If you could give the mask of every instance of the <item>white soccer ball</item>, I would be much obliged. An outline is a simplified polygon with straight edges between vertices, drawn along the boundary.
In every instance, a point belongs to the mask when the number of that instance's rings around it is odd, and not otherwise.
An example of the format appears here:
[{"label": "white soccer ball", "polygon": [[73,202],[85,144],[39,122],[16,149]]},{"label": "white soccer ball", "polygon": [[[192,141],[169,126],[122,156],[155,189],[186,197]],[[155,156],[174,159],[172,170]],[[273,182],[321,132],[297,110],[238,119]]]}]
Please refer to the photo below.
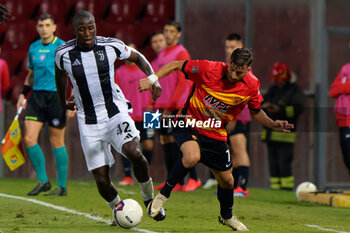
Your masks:
[{"label": "white soccer ball", "polygon": [[113,217],[117,224],[121,227],[128,229],[137,226],[141,221],[143,215],[143,211],[142,208],[138,202],[132,199],[124,199],[114,206],[113,211]]},{"label": "white soccer ball", "polygon": [[297,198],[299,199],[299,193],[302,192],[316,192],[317,190],[317,189],[316,185],[311,182],[303,182],[297,186],[296,193]]}]

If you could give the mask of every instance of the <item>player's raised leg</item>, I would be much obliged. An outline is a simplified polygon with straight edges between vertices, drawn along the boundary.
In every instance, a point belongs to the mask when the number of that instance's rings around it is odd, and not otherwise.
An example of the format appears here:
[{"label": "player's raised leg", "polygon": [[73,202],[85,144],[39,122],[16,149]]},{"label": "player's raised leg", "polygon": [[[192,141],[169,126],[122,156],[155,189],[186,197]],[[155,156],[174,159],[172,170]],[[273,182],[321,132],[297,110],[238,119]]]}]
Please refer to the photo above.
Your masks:
[{"label": "player's raised leg", "polygon": [[188,172],[189,169],[193,167],[199,162],[200,158],[200,150],[199,146],[197,142],[193,140],[188,140],[183,143],[180,148],[181,152],[182,152],[183,156],[176,161],[172,168],[168,178],[164,186],[160,192],[150,204],[147,209],[147,214],[151,217],[156,216],[162,208],[163,206],[170,196],[172,190],[178,182],[184,178]]}]

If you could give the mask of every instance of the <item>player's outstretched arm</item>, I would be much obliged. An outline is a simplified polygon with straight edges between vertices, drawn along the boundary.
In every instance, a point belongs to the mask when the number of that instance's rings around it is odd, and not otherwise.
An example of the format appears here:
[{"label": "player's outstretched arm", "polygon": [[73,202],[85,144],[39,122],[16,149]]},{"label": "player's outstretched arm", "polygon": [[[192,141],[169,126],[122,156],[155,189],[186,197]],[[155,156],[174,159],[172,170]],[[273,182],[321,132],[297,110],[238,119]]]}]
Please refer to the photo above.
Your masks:
[{"label": "player's outstretched arm", "polygon": [[294,128],[294,126],[293,124],[289,124],[288,121],[274,120],[273,120],[267,116],[265,112],[261,109],[260,111],[253,111],[251,110],[250,112],[254,119],[264,126],[272,129],[277,131],[290,132],[290,130]]},{"label": "player's outstretched arm", "polygon": [[133,62],[147,75],[150,75],[154,73],[154,72],[151,65],[148,61],[141,53],[134,49],[130,47],[127,48],[131,49],[130,57],[127,59],[126,60]]},{"label": "player's outstretched arm", "polygon": [[76,110],[76,106],[75,104],[74,97],[72,102],[72,100],[66,101],[67,83],[67,77],[66,72],[58,68],[56,64],[55,65],[55,78],[57,91],[60,103],[62,107],[73,111]]},{"label": "player's outstretched arm", "polygon": [[[140,53],[136,50],[130,47],[129,48],[131,49],[131,53],[129,58],[126,60],[134,62],[146,75],[150,75],[154,73],[152,67],[146,58]],[[162,89],[159,83],[160,82],[155,82],[153,86],[150,88],[152,95],[152,101],[155,102],[160,96],[162,92]]]},{"label": "player's outstretched arm", "polygon": [[151,89],[153,84],[155,83],[160,79],[174,72],[174,71],[178,71],[181,70],[183,65],[185,61],[174,61],[167,64],[162,67],[154,74],[149,75],[148,77],[139,81],[139,90],[140,92],[144,91],[149,90]]}]

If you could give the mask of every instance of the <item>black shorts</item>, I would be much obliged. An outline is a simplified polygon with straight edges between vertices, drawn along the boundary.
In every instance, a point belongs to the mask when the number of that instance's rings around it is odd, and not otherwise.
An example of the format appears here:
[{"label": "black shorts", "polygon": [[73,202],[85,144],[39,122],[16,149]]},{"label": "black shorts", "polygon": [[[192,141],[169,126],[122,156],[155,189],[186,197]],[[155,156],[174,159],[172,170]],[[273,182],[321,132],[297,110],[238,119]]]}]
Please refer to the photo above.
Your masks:
[{"label": "black shorts", "polygon": [[143,128],[143,122],[135,121],[136,128],[140,131],[140,138],[141,138],[140,140],[141,142],[147,139],[154,139],[155,131],[154,129],[147,129]]},{"label": "black shorts", "polygon": [[25,120],[30,120],[42,122],[44,123],[47,122],[49,126],[55,127],[57,128],[61,128],[65,127],[66,121],[66,111],[60,104],[58,98],[57,92],[41,91],[33,91],[29,98],[27,107],[25,111]]},{"label": "black shorts", "polygon": [[229,134],[228,133],[228,137],[233,135],[240,134],[244,134],[246,137],[247,139],[249,136],[249,122],[245,124],[242,121],[238,120],[235,127],[234,131]]},{"label": "black shorts", "polygon": [[211,138],[200,135],[192,128],[176,128],[173,133],[175,139],[178,146],[180,147],[184,142],[192,140],[196,141],[199,145],[201,155],[200,162],[211,168],[216,170],[223,171],[229,170],[232,166],[232,162],[227,143],[223,141],[216,140]]}]

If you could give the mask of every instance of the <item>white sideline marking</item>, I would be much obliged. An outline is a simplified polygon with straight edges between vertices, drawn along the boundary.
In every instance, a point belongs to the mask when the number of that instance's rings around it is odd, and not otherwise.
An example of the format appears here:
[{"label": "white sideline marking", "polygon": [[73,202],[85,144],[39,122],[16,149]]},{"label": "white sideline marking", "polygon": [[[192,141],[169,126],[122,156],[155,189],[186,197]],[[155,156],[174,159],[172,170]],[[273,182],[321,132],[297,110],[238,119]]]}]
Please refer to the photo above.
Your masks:
[{"label": "white sideline marking", "polygon": [[122,192],[126,194],[135,195],[136,193],[137,192],[129,191],[128,190],[118,187],[118,191]]},{"label": "white sideline marking", "polygon": [[350,233],[350,232],[339,231],[331,229],[324,228],[320,226],[316,225],[312,225],[306,224],[305,226],[312,228],[315,228],[319,230],[332,232],[341,233]]},{"label": "white sideline marking", "polygon": [[[29,198],[27,198],[19,196],[10,195],[2,193],[0,193],[0,197],[4,197],[9,198],[21,200],[29,202],[47,207],[77,215],[83,216],[87,218],[92,219],[99,222],[103,222],[109,224],[110,224],[113,222],[110,220],[95,216],[93,216],[87,213],[81,212],[75,210],[69,209],[65,207],[55,205],[41,201]],[[151,231],[144,229],[136,228],[132,228],[132,230],[135,230],[140,232],[151,233],[156,233],[158,232]]]}]

